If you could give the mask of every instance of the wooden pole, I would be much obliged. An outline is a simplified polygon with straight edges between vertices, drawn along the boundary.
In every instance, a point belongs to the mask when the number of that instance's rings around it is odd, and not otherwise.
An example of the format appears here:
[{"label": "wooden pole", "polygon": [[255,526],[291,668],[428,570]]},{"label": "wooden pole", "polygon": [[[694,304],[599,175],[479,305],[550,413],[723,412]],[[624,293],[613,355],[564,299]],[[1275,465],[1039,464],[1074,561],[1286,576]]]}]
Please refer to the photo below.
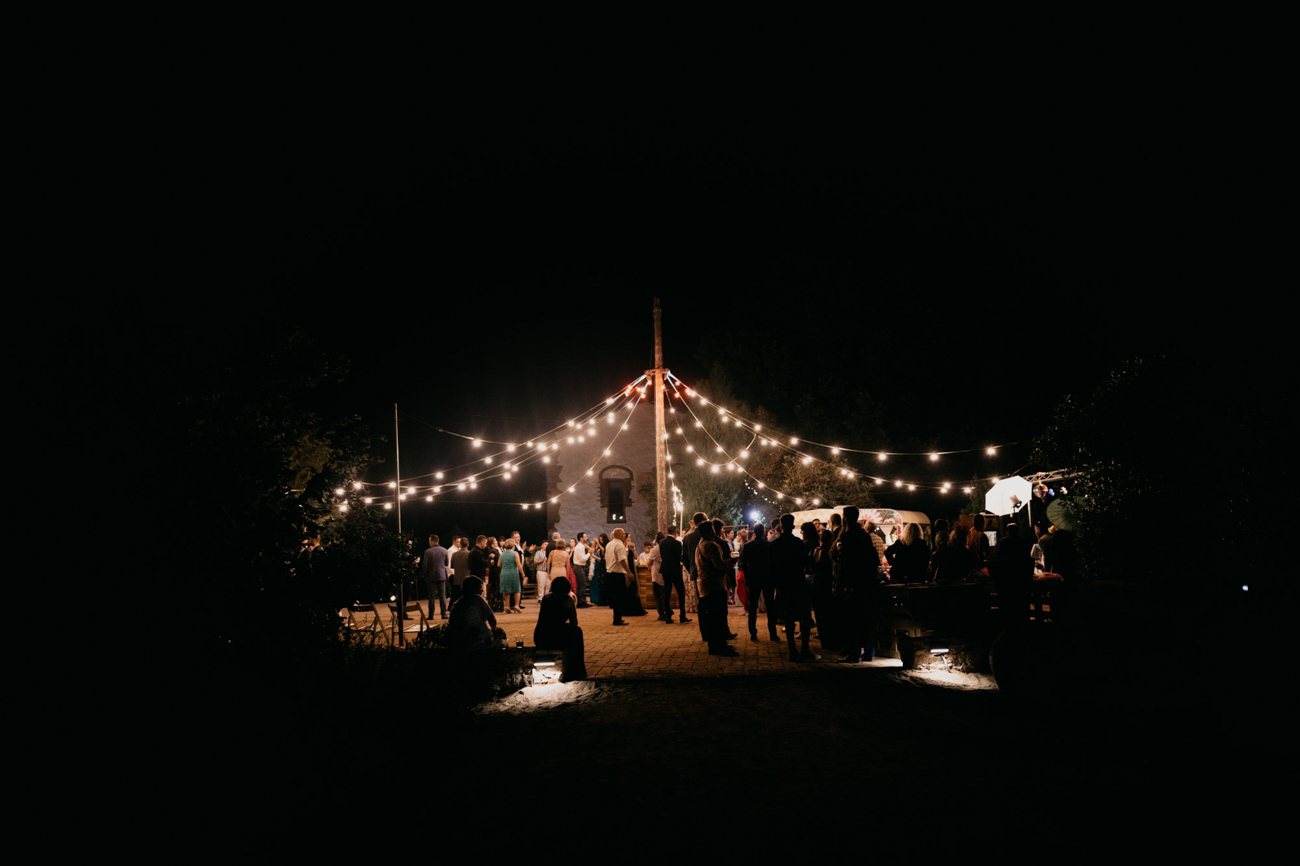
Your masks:
[{"label": "wooden pole", "polygon": [[654,300],[655,357],[654,379],[655,395],[655,441],[657,508],[657,531],[666,533],[668,527],[670,494],[667,469],[665,430],[665,386],[662,341],[662,318],[660,300],[657,296]]},{"label": "wooden pole", "polygon": [[[400,539],[402,531],[401,518],[401,486],[400,463],[400,447],[398,417],[398,405],[394,402],[395,451],[396,485],[394,497],[394,503],[397,513],[397,531]],[[406,553],[403,549],[403,561],[404,567],[400,574],[398,585],[398,609],[396,619],[396,627],[398,631],[398,642],[399,646],[405,647],[404,627],[405,607],[405,569],[410,566],[406,559]]]}]

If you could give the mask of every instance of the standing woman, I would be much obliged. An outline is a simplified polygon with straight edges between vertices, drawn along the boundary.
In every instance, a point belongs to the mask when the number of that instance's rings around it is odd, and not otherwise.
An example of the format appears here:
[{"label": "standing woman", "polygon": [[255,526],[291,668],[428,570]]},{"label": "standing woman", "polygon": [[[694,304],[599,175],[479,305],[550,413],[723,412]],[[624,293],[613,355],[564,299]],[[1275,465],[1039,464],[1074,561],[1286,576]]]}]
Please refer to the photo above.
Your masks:
[{"label": "standing woman", "polygon": [[638,569],[639,555],[634,542],[628,541],[628,555],[627,559],[629,572],[628,582],[623,594],[623,616],[642,616],[648,614],[641,602],[639,591]]},{"label": "standing woman", "polygon": [[609,540],[607,534],[601,533],[593,542],[592,556],[589,560],[592,570],[589,581],[592,604],[602,605],[603,587],[603,579],[605,575],[605,548]]},{"label": "standing woman", "polygon": [[812,567],[811,595],[817,630],[823,648],[830,650],[840,650],[836,606],[834,591],[833,552],[837,532],[828,527],[816,542],[811,553]]},{"label": "standing woman", "polygon": [[552,582],[562,576],[567,577],[568,565],[569,556],[565,548],[565,542],[561,539],[556,539],[556,548],[549,553],[547,563],[547,570],[552,576]]},{"label": "standing woman", "polygon": [[501,571],[501,551],[497,537],[488,537],[489,569],[487,591],[487,602],[493,612],[503,612],[504,608],[500,585]]},{"label": "standing woman", "polygon": [[507,539],[504,543],[504,549],[501,555],[500,578],[500,589],[506,605],[506,612],[513,613],[520,613],[519,604],[522,588],[523,563],[519,553],[514,548],[514,543],[512,539]]}]

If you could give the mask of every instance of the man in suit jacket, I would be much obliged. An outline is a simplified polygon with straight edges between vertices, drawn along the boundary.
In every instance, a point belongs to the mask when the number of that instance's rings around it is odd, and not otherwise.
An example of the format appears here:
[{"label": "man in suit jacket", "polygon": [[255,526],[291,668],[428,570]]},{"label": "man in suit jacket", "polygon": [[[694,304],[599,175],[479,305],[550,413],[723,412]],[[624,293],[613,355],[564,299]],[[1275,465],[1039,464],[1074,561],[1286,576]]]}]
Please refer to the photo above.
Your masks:
[{"label": "man in suit jacket", "polygon": [[[744,574],[748,595],[748,628],[751,640],[758,640],[757,617],[760,598],[766,601],[767,626],[770,639],[775,642],[780,639],[777,632],[777,616],[775,600],[775,578],[771,575],[769,543],[766,538],[766,527],[761,523],[754,523],[752,529],[753,535],[745,544],[741,552],[740,567]],[[794,624],[787,622],[788,627]]]},{"label": "man in suit jacket", "polygon": [[[708,520],[707,515],[702,512],[697,512],[692,517],[693,528],[682,538],[683,552],[683,564],[689,575],[689,579],[694,582],[698,594],[698,576],[695,558],[695,553],[700,541],[699,526]],[[706,639],[704,618],[700,617],[701,638]]]},{"label": "man in suit jacket", "polygon": [[460,597],[462,584],[470,575],[470,568],[469,564],[470,554],[466,538],[462,537],[456,541],[457,547],[451,552],[450,561],[452,571],[451,588],[451,598],[453,602]]},{"label": "man in suit jacket", "polygon": [[429,613],[432,617],[434,599],[438,598],[442,620],[447,618],[447,579],[448,551],[440,546],[438,535],[429,535],[428,540],[430,546],[424,553],[421,560],[421,571],[428,588]]},{"label": "man in suit jacket", "polygon": [[682,567],[683,545],[677,538],[678,530],[677,526],[669,526],[666,537],[658,543],[661,560],[659,569],[663,580],[664,592],[668,595],[664,605],[668,611],[667,623],[672,623],[670,602],[672,590],[676,589],[679,602],[680,621],[684,623],[692,621],[686,617],[685,604],[685,588],[682,576]]}]

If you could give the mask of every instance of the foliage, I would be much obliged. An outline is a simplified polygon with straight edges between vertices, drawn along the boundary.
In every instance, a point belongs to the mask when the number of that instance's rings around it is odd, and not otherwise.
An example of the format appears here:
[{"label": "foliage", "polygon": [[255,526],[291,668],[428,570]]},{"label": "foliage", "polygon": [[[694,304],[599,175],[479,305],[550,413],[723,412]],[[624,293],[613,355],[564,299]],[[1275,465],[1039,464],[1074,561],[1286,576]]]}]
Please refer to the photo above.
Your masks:
[{"label": "foliage", "polygon": [[364,508],[352,509],[330,522],[322,538],[324,544],[318,563],[313,563],[310,592],[328,609],[335,610],[354,602],[367,603],[388,597],[400,581],[411,573],[410,552],[405,540],[385,527],[377,512]]},{"label": "foliage", "polygon": [[1036,445],[1034,459],[1042,466],[1073,470],[1077,475],[1065,483],[1071,499],[1079,502],[1077,547],[1086,576],[1186,587],[1220,588],[1270,581],[1277,569],[1263,560],[1276,507],[1268,504],[1273,491],[1284,490],[1288,466],[1274,462],[1284,443],[1294,443],[1295,422],[1285,402],[1277,399],[1278,384],[1258,376],[1256,370],[1232,359],[1197,352],[1180,356],[1137,359],[1120,366],[1091,396],[1066,398]]},{"label": "foliage", "polygon": [[973,476],[967,484],[971,489],[963,514],[978,514],[986,511],[986,495],[993,485],[992,481],[986,477]]},{"label": "foliage", "polygon": [[[805,465],[799,455],[777,445],[760,431],[758,435],[727,420],[733,414],[772,430],[778,425],[763,406],[753,406],[732,395],[726,376],[720,372],[716,378],[697,382],[696,389],[709,400],[673,401],[676,423],[668,421],[673,481],[681,496],[686,516],[700,510],[731,525],[749,521],[753,510],[770,517],[781,511],[812,508],[814,498],[829,506],[853,503],[866,508],[874,504],[870,483],[840,471],[847,467],[815,461]],[[649,484],[642,488],[653,520],[655,484]],[[730,414],[723,416],[714,406],[724,407]],[[674,435],[678,425],[683,434]]]},{"label": "foliage", "polygon": [[[170,472],[184,474],[169,485],[173,492],[162,520],[169,542],[178,547],[167,560],[185,577],[181,586],[202,593],[198,631],[209,639],[272,642],[288,653],[310,651],[337,633],[337,607],[359,598],[370,600],[377,587],[391,580],[393,566],[388,552],[396,546],[396,537],[356,511],[340,522],[334,489],[349,485],[369,462],[370,437],[358,418],[332,415],[328,390],[346,375],[347,363],[314,347],[303,335],[291,332],[244,343],[172,346],[179,359],[172,369],[154,371],[156,386],[169,402],[157,428],[157,455]],[[323,530],[339,544],[335,565],[322,558],[320,575],[303,569],[298,558],[303,539]]]}]

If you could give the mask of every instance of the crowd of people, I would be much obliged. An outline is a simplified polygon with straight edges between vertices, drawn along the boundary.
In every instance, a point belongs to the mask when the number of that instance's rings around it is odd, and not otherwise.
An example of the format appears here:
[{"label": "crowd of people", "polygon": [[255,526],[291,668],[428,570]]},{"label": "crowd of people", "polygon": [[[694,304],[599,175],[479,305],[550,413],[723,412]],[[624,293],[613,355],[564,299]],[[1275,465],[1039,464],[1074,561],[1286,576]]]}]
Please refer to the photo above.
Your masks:
[{"label": "crowd of people", "polygon": [[727,616],[732,603],[745,607],[750,640],[759,640],[759,617],[764,614],[768,640],[785,640],[791,662],[818,661],[808,642],[815,628],[822,648],[840,653],[840,662],[855,663],[875,657],[871,623],[873,587],[881,583],[951,582],[995,578],[1012,595],[1034,579],[1061,579],[1052,566],[1069,555],[1043,522],[1035,526],[1035,540],[1022,539],[1014,522],[1006,523],[996,558],[980,514],[970,524],[950,527],[947,520],[935,521],[932,542],[919,524],[878,528],[851,505],[825,523],[816,519],[796,528],[794,515],[786,514],[768,524],[729,527],[699,511],[683,536],[674,525],[639,550],[620,527],[589,540],[586,532],[566,541],[557,533],[540,543],[522,543],[518,531],[505,538],[454,536],[446,549],[433,534],[417,566],[427,586],[431,617],[436,600],[441,619],[448,619],[446,642],[468,648],[492,646],[500,638],[496,615],[519,614],[525,606],[523,586],[534,583],[541,608],[534,636],[537,647],[565,651],[565,679],[585,677],[582,635],[577,610],[594,606],[609,607],[614,627],[627,625],[626,617],[646,615],[637,584],[638,565],[648,569],[660,623],[698,623],[700,637],[712,655],[736,655]]}]

